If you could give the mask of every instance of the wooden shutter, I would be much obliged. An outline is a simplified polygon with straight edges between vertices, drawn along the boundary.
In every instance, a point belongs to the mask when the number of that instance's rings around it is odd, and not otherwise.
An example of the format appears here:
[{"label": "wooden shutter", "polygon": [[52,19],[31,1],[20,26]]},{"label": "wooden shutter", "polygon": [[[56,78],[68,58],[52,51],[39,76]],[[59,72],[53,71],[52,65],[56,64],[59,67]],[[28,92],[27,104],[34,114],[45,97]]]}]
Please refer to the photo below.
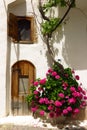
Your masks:
[{"label": "wooden shutter", "polygon": [[31,38],[33,43],[37,42],[37,35],[36,24],[34,18],[35,17],[32,17],[31,22]]},{"label": "wooden shutter", "polygon": [[9,28],[8,35],[14,39],[12,40],[18,41],[18,29],[17,18],[14,14],[10,13],[9,16]]}]

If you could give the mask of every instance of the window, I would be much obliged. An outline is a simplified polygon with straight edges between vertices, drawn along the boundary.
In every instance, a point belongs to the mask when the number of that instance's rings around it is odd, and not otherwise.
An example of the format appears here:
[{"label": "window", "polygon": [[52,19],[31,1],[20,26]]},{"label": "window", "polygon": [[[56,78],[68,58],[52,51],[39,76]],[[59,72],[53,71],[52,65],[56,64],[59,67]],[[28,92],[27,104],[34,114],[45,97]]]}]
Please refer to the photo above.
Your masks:
[{"label": "window", "polygon": [[18,43],[33,43],[37,42],[37,36],[35,24],[34,17],[30,17],[20,16],[15,16],[14,14],[10,13],[9,16],[9,26],[7,27],[9,27],[8,31],[9,31],[8,35],[13,39],[13,42]]},{"label": "window", "polygon": [[24,94],[28,93],[29,80],[29,77],[26,75],[20,75],[19,78],[19,94],[23,94],[26,93]]}]

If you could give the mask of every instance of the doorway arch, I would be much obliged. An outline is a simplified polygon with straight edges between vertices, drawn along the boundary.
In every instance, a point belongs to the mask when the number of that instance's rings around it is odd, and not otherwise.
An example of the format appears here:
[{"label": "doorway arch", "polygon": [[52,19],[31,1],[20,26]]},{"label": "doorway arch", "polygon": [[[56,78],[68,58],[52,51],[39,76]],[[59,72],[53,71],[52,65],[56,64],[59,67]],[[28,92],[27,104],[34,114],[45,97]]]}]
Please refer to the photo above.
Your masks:
[{"label": "doorway arch", "polygon": [[20,60],[22,61],[18,61],[12,66],[12,70],[11,72],[12,76],[10,77],[12,77],[11,84],[11,102],[12,114],[15,115],[28,115],[29,113],[29,107],[26,101],[25,100],[25,96],[30,93],[30,88],[31,82],[35,80],[35,67],[31,62],[24,60]]}]

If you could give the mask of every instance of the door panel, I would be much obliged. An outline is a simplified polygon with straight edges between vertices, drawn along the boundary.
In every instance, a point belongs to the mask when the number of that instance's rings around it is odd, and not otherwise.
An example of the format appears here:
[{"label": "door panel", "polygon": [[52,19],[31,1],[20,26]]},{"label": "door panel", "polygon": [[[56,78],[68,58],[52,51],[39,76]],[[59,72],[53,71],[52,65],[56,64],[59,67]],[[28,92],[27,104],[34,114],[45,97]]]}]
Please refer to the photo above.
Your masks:
[{"label": "door panel", "polygon": [[22,60],[24,61],[19,61],[15,63],[12,67],[12,80],[11,93],[12,107],[12,111],[13,115],[24,115],[28,114],[27,115],[29,114],[28,105],[25,100],[25,96],[30,93],[30,88],[31,80],[32,82],[35,78],[35,68],[33,64],[27,61]]}]

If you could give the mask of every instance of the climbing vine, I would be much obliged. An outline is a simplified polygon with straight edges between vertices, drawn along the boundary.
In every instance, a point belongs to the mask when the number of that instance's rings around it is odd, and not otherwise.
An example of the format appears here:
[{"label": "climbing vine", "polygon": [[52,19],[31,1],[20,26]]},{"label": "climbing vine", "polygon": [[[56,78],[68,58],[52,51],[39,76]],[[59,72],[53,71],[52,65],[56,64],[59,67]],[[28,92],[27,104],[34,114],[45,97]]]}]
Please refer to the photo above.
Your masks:
[{"label": "climbing vine", "polygon": [[[42,2],[43,1],[39,0],[39,11],[43,20],[42,25],[41,23],[41,28],[42,34],[45,39],[46,45],[47,43],[48,50],[53,61],[54,62],[56,62],[54,58],[53,53],[50,46],[50,40],[52,37],[53,32],[56,31],[57,28],[61,25],[62,25],[62,24],[65,19],[71,8],[75,7],[75,0],[44,0],[46,1],[42,3]],[[67,9],[65,13],[62,17],[63,18],[57,17],[52,17],[48,15],[48,11],[49,13],[52,8],[56,8],[58,7],[66,7],[66,9]],[[58,62],[59,66],[61,66],[60,63],[59,64]]]},{"label": "climbing vine", "polygon": [[[42,26],[42,33],[43,35],[47,35],[52,34],[52,32],[56,30],[57,27],[61,24],[62,24],[62,22],[71,8],[74,7],[75,7],[75,0],[71,0],[65,1],[67,0],[50,0],[46,3],[42,5],[44,6],[41,6],[41,4],[39,1],[40,5],[39,7],[41,7],[39,9],[42,16],[45,21],[43,22],[41,28]],[[53,7],[58,7],[56,6],[67,7],[68,6],[69,7],[67,11],[67,13],[64,13],[66,14],[62,17],[64,18],[60,18],[58,17],[59,18],[51,17],[50,18],[46,16],[46,13]]]},{"label": "climbing vine", "polygon": [[[46,77],[42,79],[39,78],[37,79],[32,83],[31,92],[26,98],[26,101],[30,104],[33,114],[40,112],[38,113],[42,116],[44,116],[47,112],[50,118],[55,118],[61,116],[71,117],[75,117],[78,113],[79,115],[80,110],[86,107],[86,101],[87,99],[86,92],[81,86],[82,84],[78,82],[79,78],[79,76],[75,74],[75,71],[70,68],[64,68],[63,65],[58,62],[56,62],[53,56],[53,53],[51,49],[50,42],[53,36],[53,32],[62,24],[65,18],[69,12],[71,8],[75,7],[75,0],[44,0],[47,2],[43,4],[42,4],[41,0],[39,0],[39,10],[42,17],[42,21],[41,28],[42,34],[45,39],[46,45],[47,43],[48,50],[50,54],[54,64],[52,65],[54,66],[47,70]],[[67,7],[67,9],[65,13],[62,17],[63,18],[47,16],[49,15],[46,13],[48,12],[54,7],[56,8],[57,6],[66,7]]]}]

